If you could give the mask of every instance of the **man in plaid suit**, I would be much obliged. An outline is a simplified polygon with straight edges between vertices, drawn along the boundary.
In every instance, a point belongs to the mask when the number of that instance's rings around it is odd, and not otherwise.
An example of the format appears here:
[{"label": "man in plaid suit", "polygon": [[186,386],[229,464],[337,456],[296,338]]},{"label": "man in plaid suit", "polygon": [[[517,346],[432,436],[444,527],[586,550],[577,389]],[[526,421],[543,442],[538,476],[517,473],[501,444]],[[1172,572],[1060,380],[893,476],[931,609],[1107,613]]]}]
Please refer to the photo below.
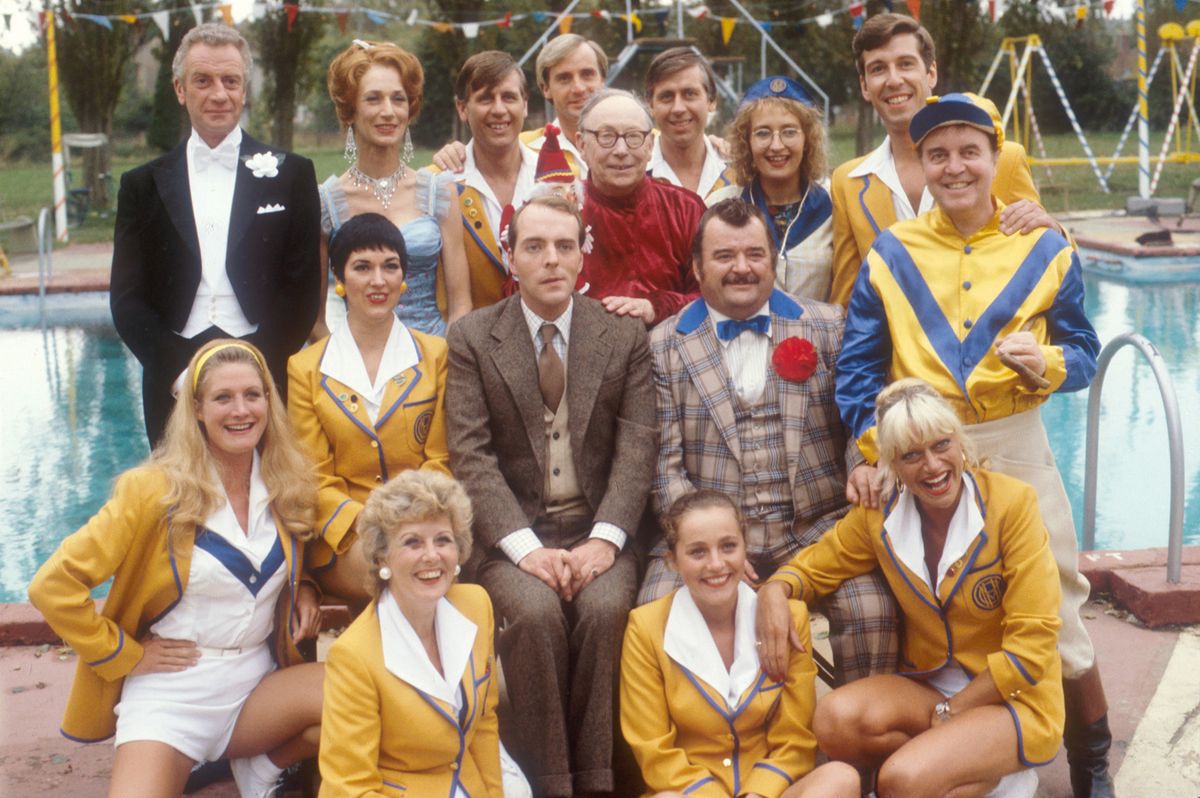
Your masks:
[{"label": "man in plaid suit", "polygon": [[[840,348],[845,315],[840,307],[794,298],[775,288],[775,249],[762,213],[737,198],[716,204],[703,215],[693,246],[693,266],[702,296],[652,330],[651,342],[661,444],[652,496],[656,512],[663,513],[681,495],[700,488],[716,489],[737,497],[747,523],[748,578],[755,582],[766,578],[798,550],[818,540],[848,509],[845,493],[847,467],[862,461],[852,440],[849,445],[834,400],[834,369]],[[844,681],[896,670],[898,620],[893,598],[878,572],[846,582],[822,607],[830,621],[835,663]],[[638,603],[664,596],[680,583],[663,558],[665,544],[661,540],[654,546]]]}]

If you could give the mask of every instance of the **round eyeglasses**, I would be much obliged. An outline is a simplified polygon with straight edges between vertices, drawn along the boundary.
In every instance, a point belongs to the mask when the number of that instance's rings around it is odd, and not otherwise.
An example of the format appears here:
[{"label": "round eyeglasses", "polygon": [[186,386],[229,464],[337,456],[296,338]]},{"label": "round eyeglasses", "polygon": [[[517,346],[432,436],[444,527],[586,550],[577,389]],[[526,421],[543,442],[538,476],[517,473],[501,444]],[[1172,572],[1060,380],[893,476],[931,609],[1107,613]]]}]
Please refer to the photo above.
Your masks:
[{"label": "round eyeglasses", "polygon": [[620,134],[608,128],[599,130],[584,129],[584,132],[593,135],[601,148],[610,149],[614,147],[618,139],[623,139],[628,149],[637,149],[644,143],[650,131],[633,130]]}]

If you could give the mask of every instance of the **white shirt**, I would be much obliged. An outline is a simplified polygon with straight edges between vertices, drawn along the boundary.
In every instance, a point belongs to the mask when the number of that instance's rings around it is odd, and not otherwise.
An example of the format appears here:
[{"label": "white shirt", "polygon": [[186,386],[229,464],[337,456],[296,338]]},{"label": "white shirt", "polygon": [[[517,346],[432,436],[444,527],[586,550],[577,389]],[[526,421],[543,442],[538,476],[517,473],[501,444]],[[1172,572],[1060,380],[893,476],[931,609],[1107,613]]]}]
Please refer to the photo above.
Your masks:
[{"label": "white shirt", "polygon": [[[236,126],[216,148],[209,148],[194,129],[186,146],[189,189],[201,256],[201,277],[189,316],[179,335],[190,339],[214,325],[232,337],[244,337],[256,331],[258,326],[248,321],[236,297],[226,269],[226,261],[230,222],[242,132]],[[232,168],[198,159],[197,154],[224,152],[233,151]]]},{"label": "white shirt", "polygon": [[388,383],[397,375],[416,365],[420,358],[414,338],[399,320],[393,316],[391,330],[383,351],[374,382],[369,379],[362,355],[348,324],[341,325],[332,332],[320,365],[321,373],[345,385],[357,394],[372,424],[377,421]]},{"label": "white shirt", "polygon": [[756,681],[760,667],[755,641],[755,617],[757,593],[744,582],[739,581],[734,634],[734,657],[730,667],[726,668],[708,626],[687,587],[681,587],[674,596],[664,631],[664,651],[673,660],[721,694],[730,712],[737,708],[743,695]]},{"label": "white shirt", "polygon": [[[533,344],[536,357],[540,357],[544,344],[540,332],[542,324],[552,323],[558,330],[551,341],[564,365],[566,375],[567,355],[573,307],[573,297],[567,308],[556,320],[544,320],[527,306],[522,297],[521,307]],[[543,547],[533,528],[525,527],[505,535],[497,544],[515,565],[533,551]],[[627,533],[616,525],[605,522],[595,522],[589,537],[605,540],[613,544],[619,552],[626,543]]]},{"label": "white shirt", "polygon": [[902,490],[892,511],[885,519],[883,526],[892,542],[897,557],[909,570],[921,576],[926,584],[935,595],[950,566],[964,556],[984,527],[984,520],[980,511],[973,480],[964,472],[962,476],[963,487],[955,513],[951,520],[936,574],[936,579],[931,579],[925,560],[925,548],[921,530],[921,520],[917,504],[910,491]]},{"label": "white shirt", "polygon": [[[490,185],[478,168],[472,140],[466,147],[466,159],[463,172],[455,176],[455,180],[477,190],[484,200],[484,210],[494,235],[498,242],[501,234],[500,225],[503,208]],[[538,154],[528,147],[518,143],[522,159],[522,163],[519,169],[511,203],[514,209],[521,206],[535,185]]]},{"label": "white shirt", "polygon": [[248,531],[242,529],[228,501],[210,515],[203,525],[209,530],[197,536],[190,566],[187,586],[178,604],[150,629],[160,637],[194,641],[199,646],[216,649],[252,648],[265,642],[272,631],[276,601],[287,580],[288,567],[270,508],[268,492],[261,475],[259,454],[254,452],[249,496]]},{"label": "white shirt", "polygon": [[883,182],[891,192],[897,221],[909,220],[931,209],[935,203],[927,187],[923,188],[919,208],[914,210],[899,178],[891,148],[889,139],[886,135],[881,145],[865,157],[863,162],[849,172],[850,178],[873,175]]},{"label": "white shirt", "polygon": [[[727,341],[718,338],[725,364],[735,391],[745,404],[752,405],[757,403],[765,390],[770,357],[769,300],[752,316],[765,315],[768,319],[767,333],[762,335],[750,330],[744,330],[734,339]],[[709,306],[709,313],[715,330],[717,324],[731,318]]]},{"label": "white shirt", "polygon": [[[720,178],[726,167],[726,163],[716,151],[708,137],[704,136],[704,141],[706,153],[696,193],[703,199],[715,189]],[[682,183],[674,170],[663,156],[661,146],[661,135],[654,135],[652,152],[648,165],[648,170],[652,177],[663,179],[676,186],[683,187]]]}]

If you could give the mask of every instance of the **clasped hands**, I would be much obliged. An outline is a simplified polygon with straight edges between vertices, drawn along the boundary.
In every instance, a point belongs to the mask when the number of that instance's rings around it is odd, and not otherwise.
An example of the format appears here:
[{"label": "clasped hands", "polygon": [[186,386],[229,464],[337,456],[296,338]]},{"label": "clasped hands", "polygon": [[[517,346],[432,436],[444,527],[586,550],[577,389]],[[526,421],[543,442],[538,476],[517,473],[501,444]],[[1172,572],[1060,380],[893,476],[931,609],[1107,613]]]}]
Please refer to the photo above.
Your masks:
[{"label": "clasped hands", "polygon": [[524,556],[517,565],[520,569],[536,577],[558,594],[565,601],[571,601],[589,584],[609,569],[615,561],[618,551],[614,544],[600,538],[591,538],[571,549],[541,547]]}]

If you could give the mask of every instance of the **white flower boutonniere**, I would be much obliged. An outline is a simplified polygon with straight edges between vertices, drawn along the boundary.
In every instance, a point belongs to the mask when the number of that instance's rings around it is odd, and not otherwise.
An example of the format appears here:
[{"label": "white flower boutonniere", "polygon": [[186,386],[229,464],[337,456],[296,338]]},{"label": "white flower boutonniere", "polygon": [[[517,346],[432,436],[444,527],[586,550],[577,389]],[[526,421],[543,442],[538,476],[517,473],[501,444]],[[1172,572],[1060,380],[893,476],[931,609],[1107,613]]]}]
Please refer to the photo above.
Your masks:
[{"label": "white flower boutonniere", "polygon": [[278,174],[278,167],[282,159],[269,151],[255,154],[245,160],[245,165],[252,171],[254,178],[275,178]]}]

